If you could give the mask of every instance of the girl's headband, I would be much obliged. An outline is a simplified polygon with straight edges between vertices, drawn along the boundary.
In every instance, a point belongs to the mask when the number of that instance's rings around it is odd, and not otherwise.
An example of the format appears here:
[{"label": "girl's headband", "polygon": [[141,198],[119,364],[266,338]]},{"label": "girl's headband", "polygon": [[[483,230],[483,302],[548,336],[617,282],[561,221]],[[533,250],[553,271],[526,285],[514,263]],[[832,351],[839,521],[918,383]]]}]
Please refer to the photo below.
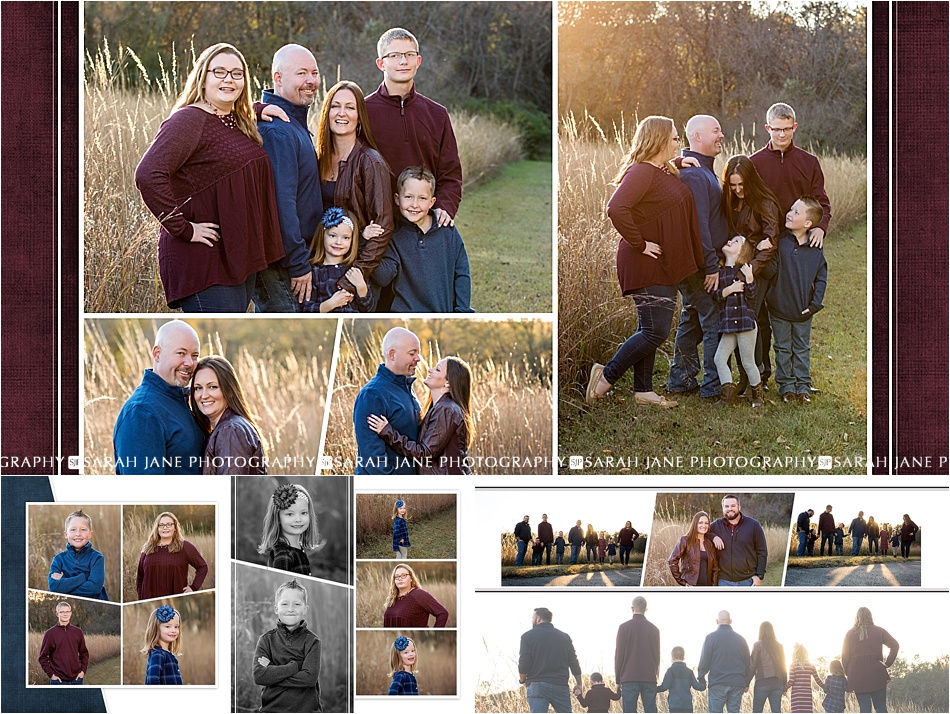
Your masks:
[{"label": "girl's headband", "polygon": [[404,636],[400,636],[394,641],[393,646],[397,651],[404,651],[407,647],[410,642],[408,638]]},{"label": "girl's headband", "polygon": [[336,207],[332,207],[325,211],[321,220],[325,229],[329,229],[337,226],[344,223],[352,229],[355,228],[352,220],[347,216],[342,208]]},{"label": "girl's headband", "polygon": [[287,484],[279,487],[275,490],[272,496],[272,500],[278,510],[283,510],[291,507],[301,494],[294,484]]},{"label": "girl's headband", "polygon": [[155,615],[157,620],[161,623],[166,623],[175,617],[177,613],[173,607],[166,605],[156,608]]},{"label": "girl's headband", "polygon": [[405,506],[405,502],[402,500],[398,500],[394,503],[397,508],[401,508]]}]

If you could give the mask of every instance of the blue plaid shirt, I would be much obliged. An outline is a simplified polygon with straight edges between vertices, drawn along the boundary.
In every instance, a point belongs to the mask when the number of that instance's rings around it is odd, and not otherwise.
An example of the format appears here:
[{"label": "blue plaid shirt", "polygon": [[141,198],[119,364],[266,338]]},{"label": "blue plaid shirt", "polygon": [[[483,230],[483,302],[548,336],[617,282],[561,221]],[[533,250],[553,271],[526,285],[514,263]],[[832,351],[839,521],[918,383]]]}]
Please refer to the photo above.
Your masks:
[{"label": "blue plaid shirt", "polygon": [[394,552],[398,552],[400,547],[409,547],[411,544],[409,538],[407,523],[405,519],[397,516],[393,521],[393,535],[392,548]]},{"label": "blue plaid shirt", "polygon": [[830,675],[825,679],[824,688],[826,695],[823,700],[822,705],[825,712],[844,712],[845,704],[845,696],[849,688],[846,678],[839,675]]},{"label": "blue plaid shirt", "polygon": [[720,305],[720,316],[719,333],[730,333],[743,332],[755,329],[757,325],[755,319],[754,312],[748,301],[755,293],[757,283],[746,284],[744,293],[733,293],[723,298],[722,293],[725,288],[731,285],[737,280],[745,282],[738,266],[721,266],[719,273],[719,287],[715,292],[716,299]]},{"label": "blue plaid shirt", "polygon": [[145,685],[183,685],[177,659],[172,653],[156,645],[149,651]]},{"label": "blue plaid shirt", "polygon": [[404,671],[398,671],[393,674],[393,679],[388,694],[391,695],[418,695],[419,693],[416,679],[412,673]]},{"label": "blue plaid shirt", "polygon": [[[333,265],[312,265],[312,276],[313,290],[310,299],[305,301],[301,304],[301,312],[310,313],[319,313],[321,303],[329,299],[339,290],[337,283],[347,273],[348,267],[341,264]],[[336,308],[332,312],[342,313],[371,312],[375,309],[375,299],[372,289],[368,287],[368,292],[366,297],[355,296],[349,304]]]}]

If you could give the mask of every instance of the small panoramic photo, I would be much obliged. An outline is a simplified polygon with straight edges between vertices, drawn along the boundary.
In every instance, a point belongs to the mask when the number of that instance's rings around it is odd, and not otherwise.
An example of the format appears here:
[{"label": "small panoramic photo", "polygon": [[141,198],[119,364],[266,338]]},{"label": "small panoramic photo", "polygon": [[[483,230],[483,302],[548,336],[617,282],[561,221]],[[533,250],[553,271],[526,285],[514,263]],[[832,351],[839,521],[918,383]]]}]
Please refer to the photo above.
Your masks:
[{"label": "small panoramic photo", "polygon": [[30,591],[28,595],[27,622],[27,685],[71,685],[112,686],[121,684],[121,657],[122,653],[121,624],[122,611],[120,605],[53,593]]},{"label": "small panoramic photo", "polygon": [[456,696],[458,692],[457,632],[453,631],[395,629],[391,630],[360,630],[356,632],[358,666],[356,681],[357,696]]},{"label": "small panoramic photo", "polygon": [[152,319],[86,319],[84,327],[84,404],[82,417],[84,433],[83,472],[126,475],[183,475],[315,473],[336,330],[335,322],[298,319],[207,319],[190,317],[186,320]]},{"label": "small panoramic photo", "polygon": [[333,476],[275,476],[271,477],[241,477],[235,479],[235,516],[232,526],[232,539],[237,560],[285,571],[289,574],[305,575],[345,584],[353,585],[352,545],[353,503],[353,477]]},{"label": "small panoramic photo", "polygon": [[453,493],[362,493],[356,495],[356,559],[436,560],[456,558],[458,525],[457,494]]},{"label": "small panoramic photo", "polygon": [[345,320],[334,381],[327,435],[321,466],[330,473],[414,475],[525,474],[553,472],[552,321],[544,319],[463,319],[403,320],[399,319]]},{"label": "small panoramic photo", "polygon": [[781,586],[786,552],[786,537],[794,497],[792,493],[746,493],[742,492],[702,493],[684,493],[657,493],[648,557],[645,569],[644,586],[718,587],[733,586]]},{"label": "small panoramic photo", "polygon": [[[892,587],[923,585],[922,528],[940,520],[947,494],[876,490],[826,492],[821,490],[796,493],[788,544],[788,558],[785,586],[814,587]],[[939,584],[946,585],[947,579],[944,575]]]}]

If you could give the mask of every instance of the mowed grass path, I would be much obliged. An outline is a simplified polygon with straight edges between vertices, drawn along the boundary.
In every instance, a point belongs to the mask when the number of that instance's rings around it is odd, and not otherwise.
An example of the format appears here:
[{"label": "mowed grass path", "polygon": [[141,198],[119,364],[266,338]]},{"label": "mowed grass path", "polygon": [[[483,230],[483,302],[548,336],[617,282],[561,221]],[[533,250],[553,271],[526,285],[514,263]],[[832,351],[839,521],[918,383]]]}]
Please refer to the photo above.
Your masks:
[{"label": "mowed grass path", "polygon": [[477,312],[543,313],[552,311],[552,194],[553,166],[552,162],[520,161],[505,166],[497,178],[465,194],[456,219],[456,225],[464,241],[469,258],[472,278],[472,305]]},{"label": "mowed grass path", "polygon": [[[590,407],[583,402],[589,365],[583,371],[584,384],[562,381],[559,396],[559,452],[566,471],[568,455],[584,455],[591,461],[587,473],[662,473],[705,474],[714,473],[785,474],[808,473],[859,474],[866,473],[867,429],[867,225],[863,223],[845,232],[830,234],[824,248],[828,266],[828,284],[823,309],[813,320],[811,351],[811,373],[814,385],[823,391],[808,405],[785,405],[779,399],[773,376],[764,408],[753,412],[746,401],[733,409],[722,409],[696,395],[676,397],[680,407],[668,410],[637,407],[633,401],[632,373],[624,376],[606,399]],[[676,326],[657,354],[654,385],[664,395]],[[838,460],[830,471],[818,471],[816,462],[801,461],[827,454]],[[714,457],[741,459],[746,461],[711,461]],[[617,465],[617,458],[639,461]],[[603,353],[598,361],[606,362],[612,355]],[[801,460],[797,463],[784,461],[791,456]]]},{"label": "mowed grass path", "polygon": [[[413,559],[455,559],[457,555],[457,507],[453,506],[419,522],[409,521],[409,537],[411,545],[409,549],[409,557]],[[370,536],[365,540],[357,543],[356,558],[379,559],[391,559],[394,555],[391,535],[385,536]]]}]

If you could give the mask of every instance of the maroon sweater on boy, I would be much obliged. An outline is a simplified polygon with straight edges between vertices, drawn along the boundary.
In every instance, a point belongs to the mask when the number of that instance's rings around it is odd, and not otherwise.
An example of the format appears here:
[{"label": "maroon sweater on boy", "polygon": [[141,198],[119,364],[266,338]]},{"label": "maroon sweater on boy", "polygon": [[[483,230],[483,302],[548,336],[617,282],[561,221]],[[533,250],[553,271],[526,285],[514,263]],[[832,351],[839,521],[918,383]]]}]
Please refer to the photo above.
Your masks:
[{"label": "maroon sweater on boy", "polygon": [[423,589],[415,588],[405,595],[398,597],[394,604],[385,610],[383,627],[428,627],[429,615],[434,615],[436,619],[434,626],[438,628],[445,627],[448,617],[448,611],[436,599]]},{"label": "maroon sweater on boy", "polygon": [[588,712],[595,713],[609,712],[611,700],[618,701],[622,698],[620,691],[615,692],[608,688],[603,682],[591,683],[591,687],[586,693],[577,697],[579,703],[583,706],[587,708]]},{"label": "maroon sweater on boy", "polygon": [[64,681],[75,681],[81,671],[86,673],[90,656],[85,643],[83,631],[78,627],[71,625],[56,625],[45,632],[42,642],[38,660],[41,667],[50,679],[55,676]]},{"label": "maroon sweater on boy", "polygon": [[824,176],[817,157],[792,143],[784,153],[774,149],[771,140],[764,148],[754,153],[749,157],[766,185],[770,188],[779,200],[781,210],[780,223],[784,225],[784,216],[798,199],[805,195],[812,195],[818,200],[823,210],[823,216],[817,227],[821,228],[826,234],[831,216],[830,202],[824,187]]}]

